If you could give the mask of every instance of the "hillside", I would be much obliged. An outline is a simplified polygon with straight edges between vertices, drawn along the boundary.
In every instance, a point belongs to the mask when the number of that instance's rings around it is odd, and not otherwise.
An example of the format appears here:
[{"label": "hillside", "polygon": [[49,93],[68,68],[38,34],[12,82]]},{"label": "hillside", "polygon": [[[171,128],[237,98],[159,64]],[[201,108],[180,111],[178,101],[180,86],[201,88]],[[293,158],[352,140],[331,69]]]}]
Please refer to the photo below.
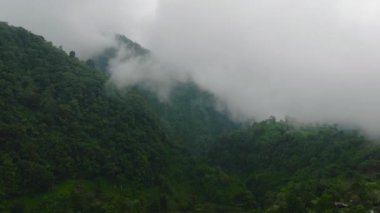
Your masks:
[{"label": "hillside", "polygon": [[[225,112],[216,110],[217,99],[191,82],[177,84],[167,102],[160,101],[154,93],[138,85],[121,90],[108,83],[108,74],[105,69],[117,50],[106,49],[104,54],[89,61],[84,62],[25,29],[0,22],[0,212],[366,212],[380,207],[380,190],[379,171],[380,147],[356,131],[343,129],[333,125],[320,125],[302,124],[270,118],[264,121],[250,124],[237,124],[231,121]],[[149,54],[147,50],[123,36],[117,36],[125,48],[131,48],[137,55]]]},{"label": "hillside", "polygon": [[264,121],[253,124],[249,127],[232,133],[216,140],[209,150],[208,159],[214,166],[218,166],[228,173],[238,175],[258,203],[270,212],[334,212],[334,202],[343,202],[351,207],[342,212],[364,212],[379,205],[380,197],[380,183],[378,179],[380,172],[379,162],[380,156],[380,147],[370,142],[356,131],[340,129],[336,126],[324,125],[304,125],[300,127],[291,122],[281,121],[276,121],[274,117]]},{"label": "hillside", "polygon": [[107,77],[102,73],[91,69],[74,57],[69,57],[62,51],[45,42],[43,38],[32,34],[23,29],[11,27],[1,23],[0,30],[0,42],[1,46],[0,57],[1,93],[0,150],[1,185],[0,189],[5,199],[14,197],[29,193],[45,191],[54,184],[69,179],[82,179],[100,177],[115,181],[135,181],[150,185],[157,181],[159,173],[166,164],[165,153],[169,151],[171,146],[165,135],[161,129],[158,121],[139,93],[131,91],[124,95],[120,95],[117,91],[111,88],[103,88]]},{"label": "hillside", "polygon": [[[163,127],[170,137],[177,141],[189,151],[195,155],[203,154],[212,140],[223,133],[232,131],[238,129],[241,125],[231,120],[225,110],[218,110],[218,100],[210,93],[201,89],[191,79],[184,82],[174,82],[171,91],[166,100],[160,100],[156,92],[149,89],[144,86],[145,82],[141,82],[141,85],[136,85],[133,87],[145,95],[149,104],[157,113]],[[146,49],[122,35],[116,35],[115,40],[117,44],[115,47],[111,47],[104,49],[102,53],[89,60],[93,62],[95,67],[107,74],[110,72],[108,68],[110,61],[116,58],[119,51],[122,51],[130,53],[128,58],[123,59],[122,63],[126,63],[130,60],[139,57],[151,57],[150,51]]]},{"label": "hillside", "polygon": [[[215,171],[200,163],[196,164],[176,140],[170,139],[158,116],[141,91],[131,88],[121,92],[110,86],[106,87],[107,75],[57,48],[42,38],[23,29],[9,26],[1,22],[0,29],[0,69],[1,81],[0,162],[0,207],[5,210],[18,211],[24,210],[41,212],[61,208],[87,212],[96,209],[107,212],[118,211],[125,209],[134,209],[138,211],[146,211],[150,209],[185,208],[195,208],[194,204],[204,205],[209,199],[197,196],[204,189],[195,186],[202,181],[202,177],[189,177],[195,175],[206,175]],[[220,170],[216,175],[223,174]]]}]

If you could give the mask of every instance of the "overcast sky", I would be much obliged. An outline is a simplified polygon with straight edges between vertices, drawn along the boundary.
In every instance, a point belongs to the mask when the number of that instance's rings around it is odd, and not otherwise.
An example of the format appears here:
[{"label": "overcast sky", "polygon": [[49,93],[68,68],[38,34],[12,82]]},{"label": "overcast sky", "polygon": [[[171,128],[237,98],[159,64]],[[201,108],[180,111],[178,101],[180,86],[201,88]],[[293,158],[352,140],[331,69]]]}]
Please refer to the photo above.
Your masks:
[{"label": "overcast sky", "polygon": [[[380,136],[380,1],[375,0],[225,0],[66,0],[0,0],[0,19],[14,25],[22,26],[69,50],[73,49],[83,58],[96,54],[103,48],[112,44],[112,33],[122,33],[152,50],[159,60],[173,65],[178,76],[189,75],[203,88],[213,93],[227,104],[228,108],[235,117],[264,119],[271,115],[281,117],[288,115],[306,122],[334,122],[362,127],[372,134]],[[125,70],[127,74],[121,75],[127,85],[130,79],[145,79],[128,77],[132,75],[145,75],[152,82],[156,79],[159,83],[168,78],[167,66],[155,62],[143,66],[144,72],[129,72],[140,68],[135,64],[119,64],[112,66],[119,74]]]}]

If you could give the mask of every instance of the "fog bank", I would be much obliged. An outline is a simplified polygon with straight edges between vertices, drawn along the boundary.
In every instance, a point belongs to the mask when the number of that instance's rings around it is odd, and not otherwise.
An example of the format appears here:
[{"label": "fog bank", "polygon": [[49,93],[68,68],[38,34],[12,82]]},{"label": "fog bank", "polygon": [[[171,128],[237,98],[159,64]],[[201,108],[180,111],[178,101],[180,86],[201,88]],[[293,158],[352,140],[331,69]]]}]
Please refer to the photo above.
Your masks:
[{"label": "fog bank", "polygon": [[37,0],[32,2],[24,0],[0,0],[0,19],[16,25],[21,25],[65,48],[76,50],[81,57],[87,57],[97,53],[106,46],[112,45],[111,35],[115,32],[124,34],[154,52],[155,58],[153,62],[143,63],[133,60],[126,63],[115,59],[109,68],[117,85],[124,86],[143,82],[153,86],[161,95],[167,93],[170,87],[170,82],[189,76],[203,88],[213,93],[226,104],[234,117],[241,119],[264,119],[271,115],[282,118],[287,115],[305,122],[329,122],[360,126],[373,135],[380,135],[380,62],[380,2],[373,0],[331,0],[309,1],[283,0],[258,0],[254,1],[234,0],[195,0],[191,1],[179,0],[118,0],[110,2],[97,0],[61,1]]}]

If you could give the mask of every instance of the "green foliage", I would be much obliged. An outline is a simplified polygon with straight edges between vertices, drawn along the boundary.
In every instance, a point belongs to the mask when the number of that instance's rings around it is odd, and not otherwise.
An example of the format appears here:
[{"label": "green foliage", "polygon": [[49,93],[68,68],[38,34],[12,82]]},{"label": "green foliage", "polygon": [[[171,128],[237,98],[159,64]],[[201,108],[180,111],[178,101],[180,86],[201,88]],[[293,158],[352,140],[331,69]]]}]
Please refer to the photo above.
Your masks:
[{"label": "green foliage", "polygon": [[304,212],[305,209],[323,211],[335,209],[334,202],[350,202],[351,209],[362,208],[369,209],[376,204],[379,197],[377,193],[379,189],[377,184],[364,185],[377,181],[376,177],[380,170],[376,169],[368,170],[378,164],[373,160],[379,157],[380,150],[378,146],[371,143],[355,131],[344,131],[335,126],[323,125],[305,125],[298,127],[289,122],[279,121],[271,118],[259,123],[255,123],[249,127],[219,138],[210,149],[208,153],[208,158],[214,165],[219,166],[231,174],[238,174],[247,188],[257,199],[263,208],[271,212]]},{"label": "green foliage", "polygon": [[[206,209],[235,208],[231,202],[225,204],[235,193],[229,194],[230,189],[238,193],[237,182],[221,171],[206,167],[201,176],[194,179],[190,178],[198,171],[197,166],[201,163],[192,159],[187,152],[181,149],[171,133],[166,133],[169,128],[161,124],[162,120],[156,113],[156,107],[147,93],[135,87],[120,92],[107,83],[107,74],[99,70],[94,70],[91,62],[82,62],[48,43],[42,37],[36,36],[21,28],[15,28],[1,23],[0,28],[0,80],[1,89],[0,94],[0,197],[0,208],[10,211],[45,212],[57,211],[68,212],[119,212],[164,211]],[[204,187],[195,187],[203,184],[203,178],[207,179],[209,196],[218,196],[214,198],[203,196]],[[85,180],[85,184],[76,186],[64,185],[69,180]],[[102,188],[95,187],[99,178],[108,183],[108,187]],[[115,187],[123,192],[114,193],[108,189]],[[61,187],[68,189],[61,193]]]},{"label": "green foliage", "polygon": [[[161,102],[155,95],[139,86],[120,91],[107,84],[107,73],[103,71],[110,59],[117,55],[117,48],[109,49],[99,58],[82,62],[71,53],[72,57],[43,39],[21,28],[12,27],[0,21],[0,212],[365,212],[376,208],[380,202],[379,162],[380,149],[356,131],[343,130],[333,125],[298,125],[285,121],[278,121],[274,118],[245,127],[234,123],[227,117],[225,112],[216,110],[217,102],[214,97],[190,82],[178,84],[165,102]],[[116,36],[120,46],[131,49],[134,54],[140,55],[149,54],[147,50],[123,36]],[[347,208],[337,209],[335,202],[347,204]]]},{"label": "green foliage", "polygon": [[[168,96],[163,100],[143,84],[133,87],[142,92],[147,99],[148,103],[158,115],[162,125],[165,131],[172,139],[177,141],[189,151],[196,156],[203,155],[208,148],[207,146],[218,136],[225,132],[236,130],[240,125],[230,120],[227,113],[213,95],[203,90],[190,80],[186,82],[175,83]],[[150,57],[150,52],[142,47],[138,44],[121,35],[116,35],[115,39],[117,43],[116,47],[107,48],[99,55],[92,59],[99,69],[107,73],[109,61],[116,58],[119,50],[130,53],[127,58],[122,59],[126,61],[134,57]]]},{"label": "green foliage", "polygon": [[238,129],[240,125],[230,120],[226,112],[221,109],[217,110],[218,104],[216,99],[209,93],[201,90],[198,86],[191,82],[187,82],[185,83],[177,84],[172,90],[167,100],[159,100],[156,95],[146,90],[142,89],[148,98],[150,105],[158,112],[162,124],[168,134],[177,141],[181,142],[182,145],[194,155],[203,155],[215,138],[226,132],[229,132]]},{"label": "green foliage", "polygon": [[8,199],[20,195],[45,191],[55,184],[68,178],[82,178],[103,177],[117,182],[127,180],[152,186],[167,162],[165,154],[166,150],[170,148],[170,143],[159,125],[159,122],[140,93],[134,90],[129,91],[125,94],[119,94],[114,88],[104,88],[106,77],[104,73],[92,69],[84,63],[47,43],[42,37],[35,36],[21,28],[10,27],[5,24],[0,24],[0,40],[1,46],[0,57],[1,63],[0,76],[2,89],[0,93],[0,117],[0,189]]}]

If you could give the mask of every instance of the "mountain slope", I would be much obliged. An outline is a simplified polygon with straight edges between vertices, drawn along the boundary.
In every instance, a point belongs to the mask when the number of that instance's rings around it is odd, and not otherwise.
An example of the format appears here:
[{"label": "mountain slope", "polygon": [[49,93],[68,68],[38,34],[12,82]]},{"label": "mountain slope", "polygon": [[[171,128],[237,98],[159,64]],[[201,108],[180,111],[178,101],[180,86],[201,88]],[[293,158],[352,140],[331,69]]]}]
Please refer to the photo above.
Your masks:
[{"label": "mountain slope", "polygon": [[46,190],[55,183],[70,178],[81,178],[102,177],[116,181],[126,180],[140,182],[146,184],[153,184],[157,179],[161,169],[165,164],[165,154],[170,148],[170,144],[160,127],[159,122],[139,92],[131,91],[124,95],[120,95],[117,91],[111,88],[104,88],[106,77],[104,73],[98,72],[90,68],[75,58],[69,57],[62,51],[45,42],[42,37],[35,36],[23,29],[10,27],[3,23],[0,26],[0,98],[0,117],[0,167],[2,172],[0,176],[0,194],[8,198],[27,193],[32,193]]},{"label": "mountain slope", "polygon": [[[42,39],[31,34],[22,29],[1,26],[0,37],[1,49],[0,53],[1,67],[1,111],[1,151],[11,158],[11,162],[29,167],[36,166],[36,171],[29,171],[33,174],[19,174],[31,178],[31,182],[37,183],[39,178],[50,181],[43,181],[42,185],[49,185],[51,181],[65,177],[101,175],[124,178],[153,178],[152,174],[140,177],[129,168],[123,168],[131,165],[144,167],[151,173],[156,170],[162,157],[157,152],[163,151],[163,147],[169,144],[155,116],[139,93],[132,91],[123,96],[118,94],[116,90],[103,88],[107,77],[102,73],[94,71],[75,58],[70,58],[62,51],[53,47]],[[114,174],[105,174],[100,170],[108,164],[114,166],[113,170]],[[131,155],[139,155],[139,151],[146,154],[145,159],[138,160],[134,158],[132,163]],[[117,152],[120,156],[109,153],[102,153],[101,148],[112,147],[112,152]],[[46,177],[34,177],[34,172],[38,175],[46,173]],[[45,187],[35,184],[36,191]],[[25,172],[25,168],[14,168],[21,172]],[[66,168],[71,164],[76,168]]]},{"label": "mountain slope", "polygon": [[[150,91],[139,85],[120,90],[107,83],[108,74],[100,69],[94,69],[94,63],[85,63],[55,47],[50,43],[24,29],[8,26],[5,22],[0,25],[0,212],[367,212],[380,206],[380,190],[379,171],[380,148],[357,132],[328,125],[300,125],[285,121],[277,121],[273,118],[249,126],[236,124],[229,119],[224,112],[216,110],[217,102],[213,96],[199,88],[192,82],[178,84],[170,95],[167,102],[162,102]],[[140,46],[134,43],[123,47],[131,48],[143,55],[149,53]],[[107,62],[114,56],[108,55],[103,62]],[[122,42],[132,42],[123,37]]]},{"label": "mountain slope", "polygon": [[213,165],[221,168],[228,174],[236,174],[243,181],[246,187],[253,195],[261,206],[271,212],[334,212],[334,202],[346,202],[350,207],[346,212],[363,212],[377,206],[380,199],[380,183],[378,179],[380,172],[379,162],[380,156],[380,150],[379,146],[370,142],[356,131],[339,129],[335,126],[325,125],[305,125],[298,127],[290,122],[280,121],[271,118],[267,120],[254,124],[249,127],[219,138],[209,147],[208,158]]},{"label": "mountain slope", "polygon": [[[166,100],[160,100],[157,93],[151,89],[146,87],[146,82],[141,82],[133,87],[144,94],[150,105],[157,113],[165,130],[171,138],[180,142],[189,151],[193,154],[198,155],[204,154],[205,151],[214,138],[226,132],[230,132],[239,128],[240,124],[232,121],[225,110],[218,110],[218,100],[210,93],[202,89],[189,79],[188,81],[182,82],[174,82],[172,87]],[[147,57],[147,61],[151,56],[150,51],[146,49],[122,35],[116,35],[115,40],[118,46],[114,47],[106,48],[102,53],[90,60],[93,61],[97,68],[107,73],[109,72],[108,67],[109,63],[117,57],[118,52],[128,52],[128,58],[124,58],[120,63],[126,63],[136,57]]]},{"label": "mountain slope", "polygon": [[[42,38],[23,29],[9,26],[5,23],[0,23],[0,164],[0,211],[50,212],[53,210],[91,212],[122,212],[128,209],[139,212],[187,210],[208,208],[211,212],[214,207],[222,204],[223,208],[235,208],[232,203],[224,201],[231,199],[241,188],[234,179],[227,179],[222,184],[215,182],[220,177],[227,177],[224,173],[200,162],[192,160],[188,153],[179,148],[176,141],[170,140],[159,118],[142,91],[135,88],[120,91],[107,84],[107,74],[92,67],[48,43]],[[217,190],[227,192],[214,194],[212,198],[202,196],[206,190],[198,185],[211,175],[214,179],[208,181],[221,186]]]}]

